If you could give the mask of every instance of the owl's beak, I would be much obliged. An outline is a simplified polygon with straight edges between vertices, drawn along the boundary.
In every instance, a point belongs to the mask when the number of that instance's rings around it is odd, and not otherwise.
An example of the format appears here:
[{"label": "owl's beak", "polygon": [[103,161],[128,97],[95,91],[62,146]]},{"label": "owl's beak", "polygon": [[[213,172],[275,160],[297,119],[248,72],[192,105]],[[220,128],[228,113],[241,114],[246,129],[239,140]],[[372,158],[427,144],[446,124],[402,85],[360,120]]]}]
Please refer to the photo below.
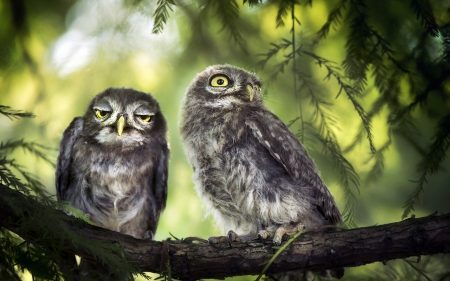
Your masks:
[{"label": "owl's beak", "polygon": [[125,124],[125,120],[123,116],[121,116],[117,122],[117,132],[119,136],[123,133],[123,131]]},{"label": "owl's beak", "polygon": [[252,101],[254,96],[253,89],[253,87],[251,85],[247,85],[246,88],[246,90],[248,94],[249,101]]}]

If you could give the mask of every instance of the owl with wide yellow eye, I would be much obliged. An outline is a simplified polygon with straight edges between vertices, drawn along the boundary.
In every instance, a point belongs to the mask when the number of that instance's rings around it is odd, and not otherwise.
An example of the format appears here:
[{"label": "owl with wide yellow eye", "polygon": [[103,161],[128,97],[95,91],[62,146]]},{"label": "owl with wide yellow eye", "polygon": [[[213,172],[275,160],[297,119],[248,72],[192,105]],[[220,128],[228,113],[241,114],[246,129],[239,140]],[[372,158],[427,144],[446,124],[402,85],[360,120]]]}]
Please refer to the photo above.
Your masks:
[{"label": "owl with wide yellow eye", "polygon": [[[76,117],[65,131],[60,144],[60,153],[57,160],[56,181],[57,198],[61,201],[66,201],[83,212],[92,222],[98,226],[140,238],[152,238],[156,230],[160,215],[166,206],[169,149],[166,138],[167,128],[165,119],[156,100],[149,94],[127,88],[109,88],[94,97],[87,109],[83,117]],[[98,270],[100,266],[90,266],[90,270]]]},{"label": "owl with wide yellow eye", "polygon": [[[285,234],[292,235],[304,229],[327,229],[342,221],[342,217],[332,195],[322,179],[316,166],[304,147],[284,123],[264,105],[261,90],[262,84],[257,75],[231,65],[213,65],[198,74],[192,81],[186,92],[181,108],[180,131],[185,150],[189,161],[193,168],[195,188],[206,208],[227,236],[210,237],[208,241],[214,246],[218,243],[227,242],[232,248],[233,242],[260,239],[264,244],[268,238],[276,245],[280,245]],[[343,269],[339,268],[323,273],[336,277],[343,276]]]}]

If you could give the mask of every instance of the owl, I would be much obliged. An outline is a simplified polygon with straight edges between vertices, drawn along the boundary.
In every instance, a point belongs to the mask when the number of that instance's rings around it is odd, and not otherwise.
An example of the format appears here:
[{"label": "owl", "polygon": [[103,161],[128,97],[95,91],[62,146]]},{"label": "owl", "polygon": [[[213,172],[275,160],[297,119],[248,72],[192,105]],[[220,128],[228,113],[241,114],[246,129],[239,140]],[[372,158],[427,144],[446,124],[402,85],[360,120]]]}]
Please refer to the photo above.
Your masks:
[{"label": "owl", "polygon": [[56,172],[56,188],[58,200],[66,201],[83,212],[98,226],[133,236],[141,239],[150,237],[155,233],[160,215],[166,206],[169,149],[166,138],[167,130],[166,122],[158,103],[151,95],[131,89],[121,88],[108,88],[93,98],[83,117],[76,117],[65,131],[60,146]]},{"label": "owl", "polygon": [[[196,191],[206,207],[207,212],[211,214],[219,226],[223,227],[224,231],[231,230],[228,234],[230,242],[250,237],[265,239],[270,238],[275,245],[279,245],[284,234],[293,234],[303,229],[319,228],[341,222],[342,218],[332,195],[322,180],[315,165],[303,146],[283,122],[264,106],[261,91],[262,84],[256,75],[230,65],[215,65],[209,67],[195,77],[188,88],[181,106],[180,132],[186,153],[193,170],[193,179]],[[212,237],[209,241],[213,243],[217,241]]]},{"label": "owl", "polygon": [[166,205],[169,150],[166,137],[167,131],[166,122],[157,101],[149,94],[126,88],[109,88],[94,97],[83,116],[74,118],[64,133],[60,145],[60,152],[57,160],[56,179],[57,200],[66,201],[83,212],[92,222],[98,226],[139,238],[152,238],[157,228],[159,218]]}]

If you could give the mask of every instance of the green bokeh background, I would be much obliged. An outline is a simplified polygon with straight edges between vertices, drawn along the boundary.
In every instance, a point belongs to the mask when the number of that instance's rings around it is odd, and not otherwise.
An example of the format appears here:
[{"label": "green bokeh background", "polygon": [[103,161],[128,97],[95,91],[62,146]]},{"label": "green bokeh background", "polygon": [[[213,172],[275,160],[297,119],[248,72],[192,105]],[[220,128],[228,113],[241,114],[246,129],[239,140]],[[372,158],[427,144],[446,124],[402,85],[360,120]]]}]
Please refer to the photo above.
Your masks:
[{"label": "green bokeh background", "polygon": [[[0,5],[0,35],[2,40],[0,58],[0,104],[35,113],[36,119],[11,121],[0,115],[0,141],[23,138],[51,147],[49,153],[56,162],[58,145],[64,130],[75,116],[82,116],[92,97],[108,87],[130,87],[153,94],[159,102],[168,122],[171,151],[168,201],[156,233],[156,240],[166,239],[170,233],[179,238],[192,236],[205,237],[223,234],[214,224],[211,218],[206,218],[202,204],[195,193],[191,179],[192,170],[188,164],[181,145],[178,131],[179,107],[186,88],[195,75],[210,65],[228,63],[253,71],[261,53],[266,53],[270,47],[269,43],[290,37],[291,19],[285,18],[286,27],[276,28],[275,19],[278,10],[274,4],[250,7],[239,2],[240,18],[238,27],[247,43],[247,53],[231,39],[229,31],[223,30],[219,17],[213,13],[199,15],[197,1],[183,1],[172,12],[163,32],[159,34],[151,34],[155,1],[93,1],[81,0],[25,1],[27,30],[21,35],[12,25],[11,1],[1,0]],[[357,217],[360,227],[399,221],[403,212],[402,206],[416,185],[408,180],[416,180],[415,165],[421,157],[402,139],[393,139],[393,144],[385,155],[385,169],[380,181],[367,184],[364,179],[371,167],[369,145],[365,142],[346,155],[362,179],[361,191],[358,197]],[[340,145],[344,148],[351,143],[356,134],[361,122],[348,99],[342,94],[337,99],[338,85],[333,79],[323,81],[326,71],[307,58],[299,57],[298,63],[304,72],[315,78],[338,121],[334,130]],[[292,74],[288,67],[275,81],[267,82],[271,73],[271,64],[257,72],[264,84],[265,104],[286,123],[298,116],[299,108],[293,92]],[[447,158],[439,175],[430,177],[422,203],[416,205],[415,215],[419,217],[437,211],[445,213],[450,211],[449,168],[450,164]],[[307,44],[311,37],[325,22],[335,1],[314,1],[312,6],[299,6],[295,13],[302,25],[297,27],[298,43]],[[345,30],[335,29],[315,49],[315,53],[339,63],[345,58]],[[398,1],[378,1],[384,9],[374,7],[374,24],[382,26],[401,26],[400,22],[387,22],[382,20],[386,13],[396,13],[399,20],[420,28],[412,12],[400,9]],[[31,172],[37,174],[50,193],[54,194],[54,168],[18,150],[13,156]],[[335,171],[326,158],[313,154],[314,159],[331,191],[335,196],[339,207],[343,208],[343,195],[336,182]],[[419,139],[423,147],[429,143],[435,124],[417,109],[413,114],[422,133]],[[372,123],[375,146],[382,146],[387,139],[386,111],[374,118]],[[373,85],[373,78],[369,77],[367,92],[362,103],[368,109],[378,94]],[[347,269],[346,278],[366,272],[368,267]],[[309,102],[300,101],[304,116],[312,114]],[[435,5],[436,19],[448,20],[447,15],[439,10],[443,7]],[[405,103],[411,102],[407,84],[403,86],[402,98]],[[401,39],[390,38],[396,44],[408,44]],[[255,277],[237,277],[233,280],[253,280]],[[375,263],[369,267],[375,269],[384,267]],[[450,104],[442,104],[443,110],[449,110]],[[277,56],[276,60],[282,60],[285,53]],[[23,52],[30,54],[28,63]],[[298,130],[295,123],[291,130]]]}]

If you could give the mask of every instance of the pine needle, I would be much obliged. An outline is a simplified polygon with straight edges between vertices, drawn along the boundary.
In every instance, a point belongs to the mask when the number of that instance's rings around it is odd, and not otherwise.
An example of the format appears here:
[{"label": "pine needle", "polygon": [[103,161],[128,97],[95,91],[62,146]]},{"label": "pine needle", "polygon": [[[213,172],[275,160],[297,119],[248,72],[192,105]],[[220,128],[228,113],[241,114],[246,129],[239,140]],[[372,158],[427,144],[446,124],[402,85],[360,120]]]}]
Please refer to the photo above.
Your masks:
[{"label": "pine needle", "polygon": [[439,29],[434,17],[432,10],[432,8],[428,0],[411,0],[410,3],[411,3],[411,7],[414,11],[416,13],[416,17],[421,20],[422,24],[422,25],[426,30],[428,34],[435,37],[439,36]]},{"label": "pine needle", "polygon": [[332,26],[337,27],[341,22],[343,16],[342,15],[343,12],[346,8],[346,4],[347,0],[341,0],[330,12],[328,15],[327,21],[325,23],[321,28],[316,34],[314,39],[313,40],[312,44],[314,45],[316,44],[323,39],[325,39],[329,33],[330,29]]},{"label": "pine needle", "polygon": [[10,108],[12,107],[1,105],[0,106],[0,114],[2,114],[9,118],[10,120],[22,118],[32,118],[36,116],[32,113],[19,110],[14,110]]},{"label": "pine needle", "polygon": [[154,14],[154,25],[152,31],[153,34],[161,33],[163,30],[164,26],[169,18],[169,10],[173,11],[172,7],[170,6],[176,6],[176,3],[172,0],[158,0],[157,5],[157,7]]},{"label": "pine needle", "polygon": [[421,196],[424,192],[424,186],[427,182],[427,176],[430,174],[434,174],[438,172],[441,164],[446,159],[446,154],[450,146],[450,113],[440,120],[435,132],[433,143],[427,148],[427,153],[416,166],[417,173],[421,173],[417,186],[404,204],[404,212],[402,216],[402,219],[406,218],[414,208],[416,201],[420,200]]}]

